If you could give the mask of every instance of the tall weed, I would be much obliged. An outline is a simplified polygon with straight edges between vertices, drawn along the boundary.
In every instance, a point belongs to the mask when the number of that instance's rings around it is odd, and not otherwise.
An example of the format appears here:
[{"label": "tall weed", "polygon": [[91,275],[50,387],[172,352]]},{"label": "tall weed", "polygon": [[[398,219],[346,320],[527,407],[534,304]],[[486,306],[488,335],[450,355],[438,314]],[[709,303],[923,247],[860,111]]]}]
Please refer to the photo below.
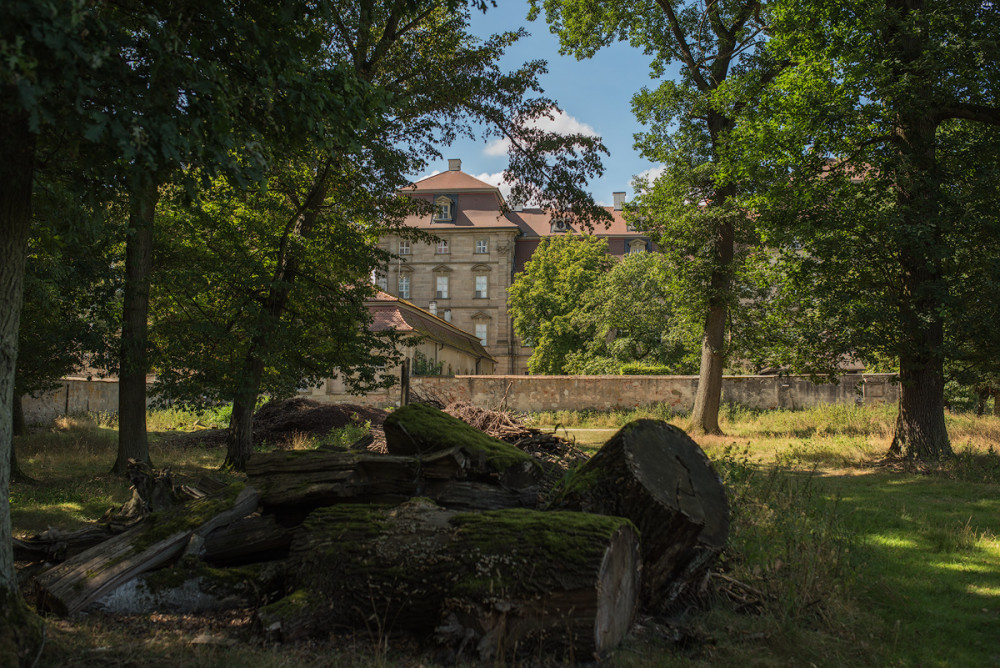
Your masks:
[{"label": "tall weed", "polygon": [[770,613],[787,623],[793,623],[809,615],[826,616],[846,590],[851,578],[852,568],[850,556],[857,539],[836,498],[826,498],[814,486],[815,471],[804,471],[791,461],[779,461],[767,467],[752,462],[748,450],[728,448],[715,462],[730,495],[732,518],[730,541],[723,558],[723,566],[738,580],[765,594],[764,604]]}]

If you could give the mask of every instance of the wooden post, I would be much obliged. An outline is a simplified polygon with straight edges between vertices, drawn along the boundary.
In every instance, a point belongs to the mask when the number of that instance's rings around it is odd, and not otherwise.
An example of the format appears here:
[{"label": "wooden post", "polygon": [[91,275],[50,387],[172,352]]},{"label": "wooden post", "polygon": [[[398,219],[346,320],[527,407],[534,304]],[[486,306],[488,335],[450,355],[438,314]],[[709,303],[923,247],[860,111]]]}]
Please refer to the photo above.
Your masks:
[{"label": "wooden post", "polygon": [[401,388],[400,403],[401,408],[409,404],[410,382],[410,361],[408,357],[402,361],[400,376],[400,384]]}]

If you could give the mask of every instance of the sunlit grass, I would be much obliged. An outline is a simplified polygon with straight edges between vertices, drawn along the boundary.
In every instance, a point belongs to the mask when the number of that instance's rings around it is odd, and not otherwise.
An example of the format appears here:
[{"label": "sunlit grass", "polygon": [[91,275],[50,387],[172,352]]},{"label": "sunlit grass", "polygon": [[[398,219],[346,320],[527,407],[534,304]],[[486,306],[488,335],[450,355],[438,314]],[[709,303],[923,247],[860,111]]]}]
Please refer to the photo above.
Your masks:
[{"label": "sunlit grass", "polygon": [[[895,407],[830,406],[800,411],[749,411],[728,406],[721,417],[725,436],[696,437],[726,482],[733,510],[730,542],[720,562],[721,573],[762,595],[749,608],[718,590],[708,609],[691,608],[676,619],[690,641],[676,646],[652,632],[632,639],[607,660],[612,666],[983,666],[1000,664],[996,638],[1000,613],[1000,418],[949,414],[947,424],[957,456],[943,465],[907,472],[881,466],[895,426]],[[114,458],[116,433],[107,419],[87,421],[77,418],[16,441],[22,467],[41,484],[13,486],[14,525],[19,533],[52,525],[69,528],[92,520],[127,497],[127,483],[107,473]],[[112,646],[116,665],[126,665],[138,656],[151,665],[167,665],[183,656],[189,665],[327,665],[328,655],[307,647],[190,649],[184,637],[137,641],[90,622],[79,622],[77,640],[56,643]],[[200,429],[199,418],[176,413],[151,419],[163,436],[150,441],[153,463],[186,475],[217,474],[225,452],[222,447],[178,446],[166,431]],[[594,450],[631,418],[668,416],[665,407],[638,412],[539,414],[533,423],[551,428],[559,423],[582,444]],[[367,651],[363,644],[339,665],[394,665]],[[355,429],[326,436],[328,445],[347,445],[362,434]],[[283,447],[313,448],[318,441],[298,436]],[[686,416],[668,415],[671,422],[684,428]]]}]

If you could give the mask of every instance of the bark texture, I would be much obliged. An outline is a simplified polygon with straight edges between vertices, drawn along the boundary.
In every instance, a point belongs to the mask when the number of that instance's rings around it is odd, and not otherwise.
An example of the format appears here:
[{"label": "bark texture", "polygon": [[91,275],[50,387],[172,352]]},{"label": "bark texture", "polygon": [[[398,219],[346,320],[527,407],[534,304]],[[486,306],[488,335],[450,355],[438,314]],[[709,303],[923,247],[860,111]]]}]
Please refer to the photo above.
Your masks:
[{"label": "bark texture", "polygon": [[300,590],[308,593],[261,610],[264,627],[280,634],[283,610],[296,633],[327,631],[335,625],[375,628],[381,633],[404,629],[425,635],[435,633],[436,639],[484,657],[513,656],[515,652],[559,649],[584,661],[619,643],[630,627],[638,595],[639,566],[637,534],[628,520],[579,513],[509,510],[480,513],[456,513],[416,499],[397,508],[348,505],[317,510],[308,517],[293,542],[291,555]]},{"label": "bark texture", "polygon": [[121,336],[119,371],[119,430],[118,453],[112,471],[119,474],[126,474],[130,458],[150,464],[146,425],[146,378],[148,367],[148,319],[151,265],[155,211],[158,199],[158,178],[151,172],[134,174],[130,185],[130,204],[129,227],[126,245],[124,307]]},{"label": "bark texture", "polygon": [[[11,665],[30,662],[41,640],[41,627],[36,617],[28,611],[20,597],[14,568],[10,514],[10,476],[11,450],[13,443],[12,412],[27,240],[31,217],[30,203],[35,159],[35,135],[30,131],[27,113],[3,111],[0,115],[0,664]],[[0,98],[17,100],[18,92],[6,85],[0,85]]]},{"label": "bark texture", "polygon": [[556,503],[558,507],[627,518],[635,524],[642,537],[643,581],[643,608],[652,612],[668,611],[686,596],[699,594],[713,560],[725,546],[729,529],[729,505],[723,485],[701,448],[684,432],[662,421],[638,420],[625,426],[590,460],[578,469],[568,481]]},{"label": "bark texture", "polygon": [[735,233],[732,224],[723,224],[718,231],[714,246],[715,266],[712,273],[708,313],[705,317],[705,329],[701,341],[701,364],[698,369],[698,388],[695,393],[694,406],[691,412],[691,432],[703,434],[722,434],[719,424],[719,407],[722,402],[722,373],[726,363],[726,322],[729,316],[729,299],[732,288],[733,257],[735,250]]}]

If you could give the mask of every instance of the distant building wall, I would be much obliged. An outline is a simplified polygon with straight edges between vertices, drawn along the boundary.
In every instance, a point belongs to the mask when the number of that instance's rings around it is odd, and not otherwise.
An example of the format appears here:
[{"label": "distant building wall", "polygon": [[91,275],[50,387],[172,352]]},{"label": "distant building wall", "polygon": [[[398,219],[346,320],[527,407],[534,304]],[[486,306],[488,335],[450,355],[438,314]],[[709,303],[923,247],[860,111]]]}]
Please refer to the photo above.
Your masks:
[{"label": "distant building wall", "polygon": [[[411,392],[439,399],[444,402],[467,401],[486,407],[497,407],[504,403],[508,409],[527,412],[537,411],[629,408],[665,402],[680,413],[692,409],[698,379],[694,376],[459,376],[411,376]],[[823,404],[864,404],[897,403],[900,390],[892,374],[854,374],[840,376],[837,383],[816,384],[803,377],[753,376],[726,376],[723,380],[723,401],[757,409],[801,409]],[[117,412],[118,384],[113,380],[65,379],[59,389],[36,398],[25,397],[23,401],[26,421],[33,424],[44,423],[64,414],[87,412]],[[351,396],[336,382],[329,381],[320,387],[302,391],[299,395],[320,401],[357,404],[380,407],[399,405],[399,386],[364,396]]]}]

